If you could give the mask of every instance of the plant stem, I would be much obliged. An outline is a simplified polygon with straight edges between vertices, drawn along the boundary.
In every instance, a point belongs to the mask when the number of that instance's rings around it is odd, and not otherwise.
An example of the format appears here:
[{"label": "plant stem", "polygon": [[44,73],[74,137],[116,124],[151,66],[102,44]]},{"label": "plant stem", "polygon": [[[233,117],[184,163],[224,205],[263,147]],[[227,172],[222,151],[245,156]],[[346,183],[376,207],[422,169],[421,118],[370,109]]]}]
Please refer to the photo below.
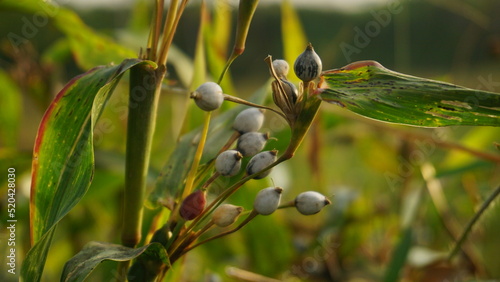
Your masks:
[{"label": "plant stem", "polygon": [[165,23],[165,26],[163,32],[163,37],[160,51],[158,61],[157,61],[159,65],[165,65],[167,61],[168,52],[170,47],[181,16],[187,4],[188,0],[183,0],[179,6],[179,0],[171,0],[170,5]]},{"label": "plant stem", "polygon": [[162,20],[163,14],[164,0],[155,0],[155,6],[154,15],[152,19],[152,26],[148,40],[148,59],[155,62],[158,49],[158,45],[160,34]]},{"label": "plant stem", "polygon": [[[452,214],[446,200],[440,180],[436,178],[436,172],[434,166],[429,162],[424,162],[421,167],[421,173],[426,183],[427,189],[436,209],[443,226],[450,236],[453,241],[456,241],[459,236],[461,228],[459,224]],[[481,260],[470,244],[462,244],[462,250],[467,258],[474,266],[478,274],[479,273],[485,273],[484,267],[482,265]]]},{"label": "plant stem", "polygon": [[464,230],[448,257],[448,261],[451,261],[453,258],[459,251],[462,245],[475,224],[481,216],[500,193],[500,186],[498,186],[493,192],[486,200],[481,206],[474,216],[467,225]]},{"label": "plant stem", "polygon": [[247,224],[254,218],[259,214],[254,210],[252,210],[252,211],[247,218],[243,221],[235,228],[225,232],[216,235],[212,237],[206,239],[194,245],[183,250],[183,252],[179,255],[181,256],[188,252],[189,251],[203,244],[213,240],[233,233],[237,231],[243,227]]},{"label": "plant stem", "polygon": [[246,40],[251,22],[254,14],[260,0],[241,0],[239,3],[238,16],[236,33],[235,38],[235,44],[232,52],[218,80],[218,85],[223,81],[224,76],[234,60],[244,52]]},{"label": "plant stem", "polygon": [[160,84],[165,73],[163,68],[159,68],[155,71],[148,65],[139,65],[130,69],[130,87],[129,108],[127,132],[126,166],[125,169],[125,190],[123,210],[123,222],[122,241],[125,246],[133,247],[140,241],[143,204],[149,165],[149,160],[153,135],[154,131],[157,107],[160,93]]},{"label": "plant stem", "polygon": [[186,184],[183,192],[182,199],[186,197],[191,193],[196,175],[198,171],[199,162],[200,162],[207,137],[208,133],[209,126],[211,118],[211,111],[206,112],[202,131],[196,152],[193,161],[191,168],[186,179]]},{"label": "plant stem", "polygon": [[[161,87],[161,82],[165,74],[165,68],[161,66],[155,70],[149,65],[141,65],[134,66],[130,71],[129,108],[128,117],[125,174],[125,182],[122,221],[122,231],[121,238],[123,246],[134,247],[141,241],[141,235],[143,208],[149,165],[149,161],[158,103]],[[128,268],[129,262],[122,262],[119,267],[119,273],[124,276]]]},{"label": "plant stem", "polygon": [[224,95],[224,100],[240,104],[263,109],[272,111],[273,112],[279,115],[285,119],[286,120],[287,120],[286,116],[283,113],[276,110],[272,108],[265,106],[253,103],[237,97],[225,94]]}]

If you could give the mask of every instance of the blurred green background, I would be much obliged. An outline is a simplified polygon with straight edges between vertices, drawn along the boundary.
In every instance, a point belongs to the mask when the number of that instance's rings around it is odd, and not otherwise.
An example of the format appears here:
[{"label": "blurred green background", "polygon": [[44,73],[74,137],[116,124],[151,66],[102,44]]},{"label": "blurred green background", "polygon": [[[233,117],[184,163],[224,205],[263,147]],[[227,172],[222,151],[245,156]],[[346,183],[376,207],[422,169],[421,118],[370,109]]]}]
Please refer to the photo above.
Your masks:
[{"label": "blurred green background", "polygon": [[[483,201],[500,183],[498,144],[500,140],[500,129],[488,127],[455,127],[436,129],[424,129],[378,123],[352,114],[334,105],[324,104],[316,121],[299,151],[293,159],[277,167],[267,179],[249,182],[231,198],[230,202],[251,209],[252,199],[259,189],[275,184],[284,188],[283,201],[291,200],[301,191],[316,190],[332,198],[333,204],[317,215],[306,217],[291,209],[281,210],[269,217],[259,217],[242,230],[224,239],[214,241],[190,253],[171,273],[170,281],[233,281],[258,274],[284,281],[379,281],[400,269],[395,262],[402,261],[399,279],[403,281],[424,281],[500,279],[499,206],[495,202],[475,227],[457,258],[450,264],[445,259],[455,240]],[[287,53],[285,44],[304,35],[322,58],[324,69],[338,68],[354,61],[371,59],[399,72],[445,81],[500,93],[500,3],[493,0],[473,1],[428,0],[424,1],[389,1],[347,13],[332,9],[312,9],[299,5],[295,11],[302,26],[302,34],[296,30],[294,19],[282,20],[282,11],[290,13],[280,1],[274,4],[260,3],[251,27],[245,52],[232,66],[224,90],[232,95],[247,98],[267,85],[269,73],[263,60],[269,53],[275,58],[287,58],[292,65],[294,54]],[[39,10],[35,7],[14,9],[7,3],[0,3],[0,92],[0,168],[1,254],[7,253],[6,208],[7,167],[15,167],[17,183],[16,202],[18,259],[29,249],[28,213],[31,158],[33,144],[40,119],[56,93],[73,77],[98,64],[117,63],[121,55],[135,55],[146,44],[152,1],[139,1],[110,8],[70,8],[88,25],[108,41],[93,42],[79,27],[79,23],[68,17],[68,29],[75,28],[75,35],[63,30],[64,19],[55,24],[51,16],[62,12],[62,7],[51,11]],[[96,173],[91,188],[83,200],[60,224],[45,268],[44,281],[59,280],[63,264],[89,241],[119,242],[120,221],[119,216],[122,195],[126,123],[127,85],[126,78],[116,91],[96,128]],[[178,134],[202,124],[201,113],[190,109],[190,122],[184,129],[179,126],[190,104],[185,89],[189,89],[200,19],[199,1],[192,1],[180,22],[168,68],[169,74],[161,101],[152,159],[151,186],[174,147]],[[231,48],[237,8],[222,1],[209,4],[211,27],[206,33],[205,45],[217,55],[208,55],[207,72],[209,81],[218,76],[216,69]],[[285,123],[269,112],[263,129],[278,140],[269,140],[268,149],[284,150],[290,135]],[[92,277],[92,281],[108,281],[117,275],[115,263],[105,262]],[[113,41],[124,47],[114,58],[106,52]],[[146,230],[158,210],[148,210],[144,224]],[[6,273],[3,255],[0,276],[1,281],[13,278]],[[398,248],[410,248],[409,255],[393,253]],[[223,187],[235,179],[217,183]],[[266,105],[273,102],[268,93]],[[404,224],[407,213],[412,220]],[[409,226],[412,234],[404,233]]]}]

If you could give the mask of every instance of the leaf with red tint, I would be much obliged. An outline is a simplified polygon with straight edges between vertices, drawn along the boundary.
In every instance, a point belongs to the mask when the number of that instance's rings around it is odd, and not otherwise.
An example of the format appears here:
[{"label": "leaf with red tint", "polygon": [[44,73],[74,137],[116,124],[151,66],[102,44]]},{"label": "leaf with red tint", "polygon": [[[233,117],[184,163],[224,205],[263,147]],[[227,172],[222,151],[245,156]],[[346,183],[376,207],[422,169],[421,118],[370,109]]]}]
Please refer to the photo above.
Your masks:
[{"label": "leaf with red tint", "polygon": [[30,207],[30,233],[32,248],[29,252],[23,265],[21,274],[25,281],[38,281],[43,270],[44,264],[57,223],[80,201],[87,191],[91,183],[94,172],[93,129],[108,99],[124,73],[131,68],[139,64],[150,64],[153,68],[154,63],[135,59],[128,59],[119,65],[98,67],[72,79],[58,94],[45,113],[40,124],[35,142],[32,165],[32,177]]}]

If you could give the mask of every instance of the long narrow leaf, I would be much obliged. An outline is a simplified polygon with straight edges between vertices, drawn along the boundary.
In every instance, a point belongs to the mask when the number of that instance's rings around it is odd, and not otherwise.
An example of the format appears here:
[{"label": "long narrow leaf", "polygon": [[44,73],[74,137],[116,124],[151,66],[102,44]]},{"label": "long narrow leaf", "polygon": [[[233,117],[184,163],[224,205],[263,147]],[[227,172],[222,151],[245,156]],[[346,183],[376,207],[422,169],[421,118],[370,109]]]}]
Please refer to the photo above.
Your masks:
[{"label": "long narrow leaf", "polygon": [[[117,261],[128,261],[141,256],[142,259],[148,258],[152,261],[159,263],[169,264],[168,256],[163,246],[158,243],[152,243],[139,248],[130,248],[120,245],[97,242],[90,242],[76,255],[66,263],[61,277],[61,281],[84,281],[93,270],[102,262],[106,260]],[[140,277],[129,276],[129,280],[140,281]]]},{"label": "long narrow leaf", "polygon": [[481,90],[475,90],[446,83],[402,74],[387,69],[375,61],[362,61],[347,65],[343,68],[325,71],[322,76],[318,91],[322,100],[339,105],[363,116],[387,122],[425,127],[437,127],[455,125],[495,126],[500,126],[500,94]]},{"label": "long narrow leaf", "polygon": [[22,269],[22,275],[26,281],[36,281],[40,279],[50,243],[56,224],[77,204],[87,191],[92,180],[94,169],[93,138],[93,128],[107,101],[123,74],[129,69],[136,65],[147,62],[136,59],[129,59],[119,65],[94,68],[86,73],[71,80],[58,94],[49,107],[41,121],[35,142],[32,166],[32,176],[30,210],[30,227],[31,244],[35,244],[28,254]]}]

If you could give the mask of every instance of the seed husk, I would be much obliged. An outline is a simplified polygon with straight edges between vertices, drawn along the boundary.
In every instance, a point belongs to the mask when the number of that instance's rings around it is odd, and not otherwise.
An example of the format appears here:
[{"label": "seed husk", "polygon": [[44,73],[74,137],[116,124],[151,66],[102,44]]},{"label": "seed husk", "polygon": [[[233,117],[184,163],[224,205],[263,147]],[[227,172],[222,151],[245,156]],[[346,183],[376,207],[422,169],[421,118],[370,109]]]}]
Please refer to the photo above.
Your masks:
[{"label": "seed husk", "polygon": [[285,93],[292,104],[295,104],[297,101],[299,94],[299,93],[295,85],[292,83],[286,80],[281,79],[282,82],[284,87]]},{"label": "seed husk", "polygon": [[214,224],[220,227],[226,227],[234,223],[244,209],[242,207],[229,204],[222,204],[213,212],[212,216],[212,220]]}]

